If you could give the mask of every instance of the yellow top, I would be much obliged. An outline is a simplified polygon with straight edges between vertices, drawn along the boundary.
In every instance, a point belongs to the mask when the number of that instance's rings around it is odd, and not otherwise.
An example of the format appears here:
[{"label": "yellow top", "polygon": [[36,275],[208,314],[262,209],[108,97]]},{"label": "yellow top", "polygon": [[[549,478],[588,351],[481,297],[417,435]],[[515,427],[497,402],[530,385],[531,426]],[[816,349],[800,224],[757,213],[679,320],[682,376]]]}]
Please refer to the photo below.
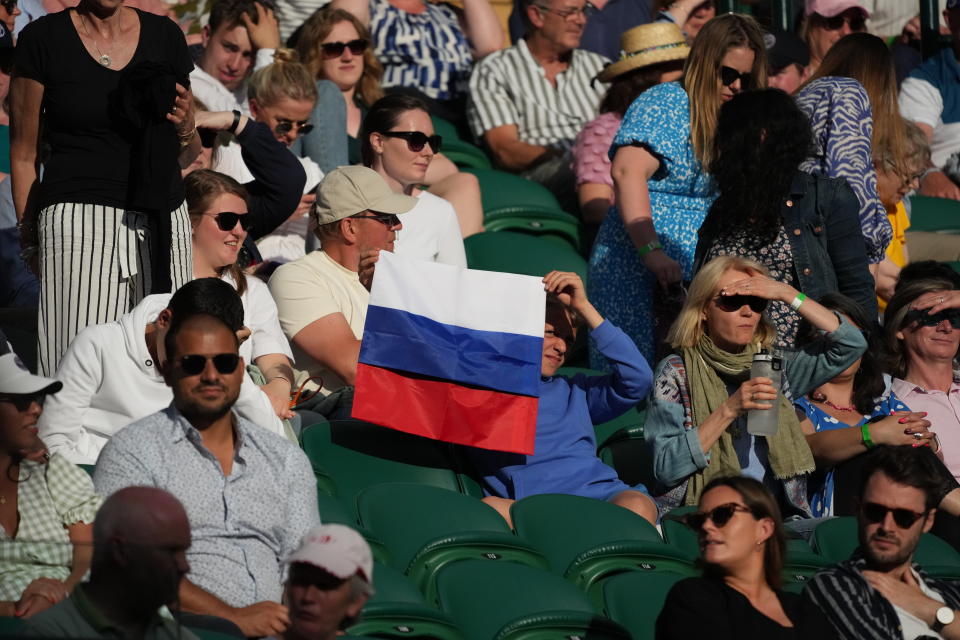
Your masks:
[{"label": "yellow top", "polygon": [[[896,207],[893,213],[888,212],[888,218],[893,230],[893,235],[889,244],[886,250],[886,257],[900,267],[905,266],[905,260],[904,249],[906,245],[906,231],[910,225],[910,221],[902,201],[897,203]],[[878,306],[881,313],[885,308],[886,302],[878,296]]]}]

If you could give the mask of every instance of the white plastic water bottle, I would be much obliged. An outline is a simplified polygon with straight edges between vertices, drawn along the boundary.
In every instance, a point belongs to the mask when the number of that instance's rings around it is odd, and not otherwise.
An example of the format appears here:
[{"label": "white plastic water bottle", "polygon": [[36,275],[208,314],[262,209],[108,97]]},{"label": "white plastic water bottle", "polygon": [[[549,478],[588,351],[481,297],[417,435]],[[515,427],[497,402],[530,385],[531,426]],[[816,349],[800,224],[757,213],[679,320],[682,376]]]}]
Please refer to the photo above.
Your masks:
[{"label": "white plastic water bottle", "polygon": [[778,394],[778,398],[771,400],[757,400],[760,402],[772,404],[771,409],[753,409],[748,411],[747,424],[748,433],[752,435],[771,436],[776,435],[778,428],[779,396],[781,386],[782,360],[779,356],[764,349],[760,349],[754,356],[750,373],[751,378],[764,377],[770,379]]}]

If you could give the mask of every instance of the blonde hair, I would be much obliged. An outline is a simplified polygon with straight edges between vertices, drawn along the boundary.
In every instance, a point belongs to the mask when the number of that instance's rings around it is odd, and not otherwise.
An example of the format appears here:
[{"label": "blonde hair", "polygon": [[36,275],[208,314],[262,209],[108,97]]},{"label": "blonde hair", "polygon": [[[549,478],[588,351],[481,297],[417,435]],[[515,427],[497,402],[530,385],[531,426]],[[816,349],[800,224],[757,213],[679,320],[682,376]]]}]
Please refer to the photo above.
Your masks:
[{"label": "blonde hair", "polygon": [[[685,302],[677,318],[669,330],[666,340],[674,349],[694,347],[705,334],[705,324],[704,311],[718,293],[718,284],[723,275],[732,270],[745,272],[753,270],[768,276],[768,269],[755,261],[734,256],[719,256],[704,265],[696,274],[689,288]],[[769,347],[776,336],[776,329],[762,316],[755,335],[762,346]]]},{"label": "blonde hair", "polygon": [[750,16],[730,13],[716,17],[706,23],[692,44],[690,53],[685,62],[683,84],[689,98],[691,140],[696,157],[705,168],[713,161],[713,142],[721,103],[719,73],[723,58],[729,49],[736,47],[746,47],[752,50],[755,56],[751,72],[751,88],[765,88],[767,81],[767,64],[763,33],[758,23]]},{"label": "blonde hair", "polygon": [[354,26],[360,39],[366,40],[369,44],[363,55],[363,71],[355,89],[355,95],[365,106],[369,107],[384,95],[380,83],[383,73],[383,67],[376,57],[369,29],[352,14],[342,9],[335,9],[329,6],[314,13],[303,26],[296,47],[301,60],[315,78],[325,79],[322,67],[321,44],[336,25],[342,22],[349,22]]},{"label": "blonde hair", "polygon": [[254,72],[248,82],[248,96],[261,106],[274,105],[284,99],[315,102],[317,98],[317,91],[314,79],[304,65],[297,61],[296,54],[292,49],[278,48],[274,55],[274,62]]}]

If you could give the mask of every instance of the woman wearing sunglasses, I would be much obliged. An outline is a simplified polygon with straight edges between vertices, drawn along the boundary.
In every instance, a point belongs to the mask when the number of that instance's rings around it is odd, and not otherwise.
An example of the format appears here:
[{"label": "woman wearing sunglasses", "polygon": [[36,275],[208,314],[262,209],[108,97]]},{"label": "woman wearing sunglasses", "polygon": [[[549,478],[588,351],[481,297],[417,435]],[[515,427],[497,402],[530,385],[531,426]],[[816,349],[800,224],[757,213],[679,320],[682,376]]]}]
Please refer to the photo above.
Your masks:
[{"label": "woman wearing sunglasses", "polygon": [[247,277],[237,263],[237,257],[250,226],[246,190],[231,177],[208,170],[197,170],[185,178],[186,200],[192,227],[194,270],[195,278],[219,277],[234,287],[240,295],[244,310],[244,323],[250,330],[250,337],[240,345],[240,354],[246,362],[256,364],[266,381],[261,388],[269,398],[276,414],[281,419],[293,418],[289,403],[294,373],[291,367],[292,352],[279,324],[276,305],[266,285],[256,277]]},{"label": "woman wearing sunglasses", "polygon": [[[327,7],[314,13],[302,28],[297,44],[297,50],[302,61],[318,80],[330,80],[340,88],[346,107],[346,127],[349,164],[362,163],[360,133],[361,123],[374,103],[384,95],[380,82],[383,75],[383,68],[374,53],[369,30],[352,14],[345,10]],[[456,212],[463,237],[482,231],[483,214],[480,197],[479,184],[473,175],[460,172],[453,162],[437,152],[421,182],[430,188],[431,193],[449,201]],[[314,114],[318,118],[324,114]]]},{"label": "woman wearing sunglasses", "polygon": [[[732,14],[717,17],[706,24],[694,42],[685,63],[683,81],[661,83],[640,94],[627,111],[612,146],[613,159],[612,170],[616,207],[611,207],[601,225],[591,254],[589,278],[592,296],[598,309],[632,338],[648,361],[654,361],[656,345],[667,327],[655,332],[654,302],[668,294],[678,294],[682,283],[690,280],[697,232],[714,197],[714,185],[704,168],[713,158],[712,144],[719,106],[741,91],[765,85],[766,70],[765,51],[761,29],[751,17]],[[594,367],[604,366],[603,357],[592,347],[591,362]],[[674,304],[663,312],[664,317],[674,318],[680,304]]]},{"label": "woman wearing sunglasses", "polygon": [[868,33],[855,33],[842,38],[831,48],[814,74],[797,94],[797,103],[810,120],[814,136],[814,149],[810,158],[800,166],[803,170],[845,180],[857,196],[859,207],[859,219],[871,272],[875,275],[892,237],[892,229],[877,189],[877,178],[873,160],[873,149],[886,149],[897,166],[905,167],[906,146],[904,129],[897,104],[897,85],[892,56],[884,41]]},{"label": "woman wearing sunglasses", "polygon": [[816,606],[801,596],[781,590],[781,572],[786,552],[786,537],[776,499],[760,481],[748,477],[717,477],[705,487],[696,512],[686,516],[687,524],[696,532],[700,545],[703,576],[680,581],[670,590],[656,623],[656,640],[686,640],[703,637],[713,640],[741,640],[747,638],[770,640],[816,639],[827,640],[837,637],[834,629]]},{"label": "woman wearing sunglasses", "polygon": [[[859,329],[788,284],[770,279],[762,265],[740,257],[722,256],[706,264],[694,278],[685,303],[667,338],[674,352],[656,366],[654,389],[645,424],[645,438],[652,451],[659,504],[668,508],[699,503],[705,485],[715,477],[742,474],[773,485],[785,516],[811,517],[806,492],[807,478],[816,465],[790,402],[767,378],[749,376],[753,357],[760,348],[771,349],[776,331],[763,314],[772,300],[789,304],[821,334],[815,344],[784,358],[783,389],[797,398],[845,370],[867,347]],[[770,410],[778,402],[778,428],[775,436],[757,438],[747,433],[747,412]]]},{"label": "woman wearing sunglasses", "polygon": [[418,98],[402,95],[389,95],[375,102],[365,117],[360,130],[361,149],[363,164],[380,174],[393,191],[416,197],[418,204],[405,215],[403,233],[397,236],[395,253],[412,259],[440,262],[466,267],[466,257],[458,220],[452,205],[444,199],[421,189],[427,171],[441,144],[441,137],[434,133],[432,121],[423,102]]},{"label": "woman wearing sunglasses", "polygon": [[870,14],[859,0],[806,0],[805,5],[804,18],[800,26],[800,36],[807,44],[810,54],[810,60],[807,70],[807,75],[813,74],[834,44],[844,36],[854,33],[866,31],[866,22]]},{"label": "woman wearing sunglasses", "polygon": [[[876,301],[859,223],[857,198],[844,181],[815,175],[798,170],[813,146],[809,121],[790,96],[775,88],[739,94],[721,107],[710,170],[720,191],[700,229],[694,269],[718,255],[735,255],[762,263],[773,279],[787,283],[817,300],[830,291],[839,291],[856,300],[872,318],[876,313]],[[772,301],[766,314],[777,330],[776,347],[793,348],[800,316],[784,302]]]}]

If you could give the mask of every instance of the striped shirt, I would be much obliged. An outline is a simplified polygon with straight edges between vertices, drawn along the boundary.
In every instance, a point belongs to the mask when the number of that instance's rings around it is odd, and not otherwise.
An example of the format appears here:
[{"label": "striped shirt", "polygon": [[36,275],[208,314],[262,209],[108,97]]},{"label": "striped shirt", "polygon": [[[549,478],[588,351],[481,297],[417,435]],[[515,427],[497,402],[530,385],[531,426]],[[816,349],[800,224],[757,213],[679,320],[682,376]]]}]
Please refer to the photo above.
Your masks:
[{"label": "striped shirt", "polygon": [[499,126],[517,124],[520,141],[530,144],[557,147],[568,150],[585,124],[596,117],[599,104],[607,88],[605,84],[591,81],[609,60],[600,55],[580,49],[573,50],[569,67],[556,77],[556,88],[549,82],[542,67],[531,54],[525,40],[521,39],[512,47],[490,54],[477,64],[471,77],[468,105],[468,120],[474,135],[479,139],[487,131]]},{"label": "striped shirt", "polygon": [[[848,560],[817,573],[804,591],[804,595],[821,609],[837,631],[842,640],[903,640],[905,635],[898,611],[890,601],[870,586],[862,574],[867,562],[861,551],[857,550]],[[960,589],[953,584],[931,578],[925,574],[918,564],[914,563],[912,567],[927,589],[940,595],[947,606],[953,609],[960,609]],[[931,631],[928,637],[940,637]]]},{"label": "striped shirt", "polygon": [[375,44],[375,55],[384,67],[382,86],[416,88],[431,98],[439,100],[456,99],[465,93],[473,62],[473,57],[466,36],[461,28],[457,11],[450,4],[426,2],[423,13],[413,13],[396,8],[386,0],[370,0],[370,28]]}]

